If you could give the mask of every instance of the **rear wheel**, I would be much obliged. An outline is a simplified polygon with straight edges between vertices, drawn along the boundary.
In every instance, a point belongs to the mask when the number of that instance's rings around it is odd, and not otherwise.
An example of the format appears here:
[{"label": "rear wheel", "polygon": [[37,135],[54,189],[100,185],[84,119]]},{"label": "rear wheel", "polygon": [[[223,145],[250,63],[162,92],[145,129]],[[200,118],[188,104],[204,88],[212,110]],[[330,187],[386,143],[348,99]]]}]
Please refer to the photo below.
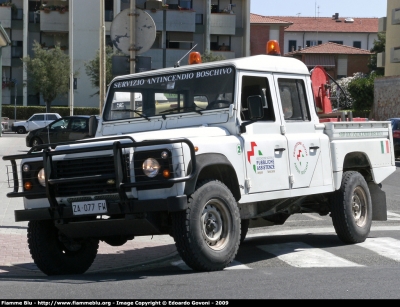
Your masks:
[{"label": "rear wheel", "polygon": [[205,181],[198,185],[197,189],[191,196],[189,200],[189,208],[185,211],[172,214],[173,230],[173,235],[178,252],[187,265],[193,269],[199,271],[212,271],[221,270],[228,266],[234,259],[238,250],[240,239],[240,219],[239,212],[236,201],[231,192],[221,181]]},{"label": "rear wheel", "polygon": [[18,134],[22,134],[26,133],[26,129],[25,128],[21,126],[22,127],[17,127],[16,131]]},{"label": "rear wheel", "polygon": [[40,270],[47,275],[83,274],[91,265],[96,257],[99,244],[99,240],[95,239],[80,239],[74,240],[66,237],[61,234],[54,225],[52,221],[30,221],[28,224],[28,244],[32,258]]},{"label": "rear wheel", "polygon": [[364,242],[369,234],[372,221],[372,203],[370,194],[367,183],[361,174],[355,171],[348,171],[343,174],[341,188],[334,193],[332,200],[332,212],[331,214],[334,227],[339,238],[345,243],[349,243],[350,244]]}]

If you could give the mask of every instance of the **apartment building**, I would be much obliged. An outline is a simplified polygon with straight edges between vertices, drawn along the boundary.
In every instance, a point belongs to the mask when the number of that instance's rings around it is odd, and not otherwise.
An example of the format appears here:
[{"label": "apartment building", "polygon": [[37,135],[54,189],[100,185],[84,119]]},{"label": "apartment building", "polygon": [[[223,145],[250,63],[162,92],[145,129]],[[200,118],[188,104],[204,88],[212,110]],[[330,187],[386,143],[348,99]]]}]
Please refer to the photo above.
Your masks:
[{"label": "apartment building", "polygon": [[399,34],[400,26],[400,0],[387,0],[387,15],[379,19],[379,31],[386,33],[385,51],[377,54],[377,67],[384,67],[385,74],[384,77],[375,79],[374,84],[374,94],[373,117],[380,120],[385,120],[389,118],[400,116],[400,38]]},{"label": "apartment building", "polygon": [[[58,43],[70,57],[73,70],[77,72],[76,87],[72,94],[57,99],[51,104],[57,106],[69,106],[69,96],[73,96],[74,107],[99,107],[99,97],[93,94],[99,89],[91,87],[90,78],[86,75],[84,64],[93,59],[100,47],[100,37],[101,27],[100,16],[104,16],[104,22],[106,30],[106,43],[112,45],[110,30],[114,19],[123,11],[130,8],[132,1],[137,9],[141,9],[151,16],[156,28],[156,36],[151,48],[139,55],[151,59],[151,69],[156,69],[173,66],[196,45],[195,50],[203,54],[208,49],[215,55],[221,55],[228,59],[250,55],[250,0],[105,0],[104,13],[98,0],[13,0],[0,0],[0,21],[12,42],[11,46],[3,48],[2,57],[3,105],[45,105],[39,94],[31,91],[22,63],[21,58],[28,55],[33,56],[32,47],[34,41],[40,42],[44,48],[53,48]],[[188,61],[184,59],[179,63],[184,66]]]},{"label": "apartment building", "polygon": [[378,67],[385,67],[385,77],[396,76],[400,76],[400,38],[399,34],[400,26],[400,0],[387,0],[387,16],[383,17],[379,19],[379,32],[386,32],[386,37],[385,52],[378,54],[377,61]]},{"label": "apartment building", "polygon": [[[251,26],[251,41],[255,37],[263,36],[265,41],[269,39],[280,39],[281,51],[284,54],[305,48],[319,45],[330,42],[366,50],[370,50],[373,46],[374,42],[377,38],[379,18],[373,18],[340,17],[339,13],[335,13],[330,17],[271,16],[263,16],[255,14],[250,14]],[[252,44],[251,54],[256,54],[259,50]]]}]

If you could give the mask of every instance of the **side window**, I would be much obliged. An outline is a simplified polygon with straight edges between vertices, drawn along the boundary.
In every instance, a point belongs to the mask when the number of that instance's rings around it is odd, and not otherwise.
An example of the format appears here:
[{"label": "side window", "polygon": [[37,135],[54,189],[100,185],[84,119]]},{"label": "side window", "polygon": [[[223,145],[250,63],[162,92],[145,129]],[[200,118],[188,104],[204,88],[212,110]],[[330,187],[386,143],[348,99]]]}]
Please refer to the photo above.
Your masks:
[{"label": "side window", "polygon": [[55,122],[51,124],[51,128],[49,129],[54,130],[62,130],[67,129],[68,125],[69,119],[62,119],[60,120]]},{"label": "side window", "polygon": [[241,113],[240,115],[242,120],[250,120],[248,112],[248,98],[251,96],[259,96],[262,101],[263,107],[263,114],[262,121],[275,121],[275,115],[273,107],[268,78],[264,77],[247,76],[243,76],[242,80],[241,99]]},{"label": "side window", "polygon": [[279,90],[284,118],[286,121],[295,120],[310,121],[310,113],[309,109],[305,90],[304,81],[299,79],[287,79],[280,78],[278,81]]},{"label": "side window", "polygon": [[57,119],[56,115],[52,114],[48,114],[50,115],[47,115],[47,120],[52,120],[52,121]]},{"label": "side window", "polygon": [[31,121],[44,121],[44,115],[37,115],[33,116],[30,120]]}]

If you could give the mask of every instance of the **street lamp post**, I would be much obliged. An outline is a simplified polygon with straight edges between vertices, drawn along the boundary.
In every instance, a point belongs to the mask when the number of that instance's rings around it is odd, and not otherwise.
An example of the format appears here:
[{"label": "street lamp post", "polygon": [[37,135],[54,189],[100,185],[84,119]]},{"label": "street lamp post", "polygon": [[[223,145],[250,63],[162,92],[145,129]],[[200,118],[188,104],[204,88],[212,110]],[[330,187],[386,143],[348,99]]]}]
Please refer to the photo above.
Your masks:
[{"label": "street lamp post", "polygon": [[[2,48],[7,46],[11,44],[11,42],[6,32],[0,22],[0,76],[2,76]],[[2,122],[2,86],[0,89],[0,122]],[[2,125],[0,125],[0,138],[2,135]]]}]

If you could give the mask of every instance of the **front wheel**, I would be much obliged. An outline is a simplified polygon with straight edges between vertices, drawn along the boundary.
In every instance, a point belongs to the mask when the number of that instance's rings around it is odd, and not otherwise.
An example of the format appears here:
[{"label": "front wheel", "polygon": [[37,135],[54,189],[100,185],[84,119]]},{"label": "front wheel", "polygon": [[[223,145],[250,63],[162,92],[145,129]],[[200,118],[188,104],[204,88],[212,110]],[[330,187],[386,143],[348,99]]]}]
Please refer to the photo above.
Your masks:
[{"label": "front wheel", "polygon": [[40,138],[35,137],[34,139],[33,137],[32,143],[32,147],[37,146],[43,143]]},{"label": "front wheel", "polygon": [[47,275],[83,274],[91,265],[96,257],[99,244],[99,240],[95,239],[80,239],[74,240],[66,237],[60,233],[51,221],[30,221],[28,224],[28,244],[32,258],[40,270]]},{"label": "front wheel", "polygon": [[26,132],[25,128],[21,126],[22,127],[17,127],[16,131],[18,134],[22,134],[26,133]]},{"label": "front wheel", "polygon": [[333,194],[331,206],[333,224],[339,239],[346,243],[351,244],[364,242],[369,234],[372,222],[372,203],[370,194],[367,183],[362,175],[355,171],[346,171],[343,175],[340,189]]},{"label": "front wheel", "polygon": [[221,181],[205,181],[198,185],[196,190],[189,199],[189,207],[186,211],[174,213],[172,216],[173,235],[178,252],[187,265],[193,269],[199,271],[215,271],[224,269],[232,262],[236,255],[239,247],[240,237],[240,219],[239,212],[236,201],[231,192]]}]

